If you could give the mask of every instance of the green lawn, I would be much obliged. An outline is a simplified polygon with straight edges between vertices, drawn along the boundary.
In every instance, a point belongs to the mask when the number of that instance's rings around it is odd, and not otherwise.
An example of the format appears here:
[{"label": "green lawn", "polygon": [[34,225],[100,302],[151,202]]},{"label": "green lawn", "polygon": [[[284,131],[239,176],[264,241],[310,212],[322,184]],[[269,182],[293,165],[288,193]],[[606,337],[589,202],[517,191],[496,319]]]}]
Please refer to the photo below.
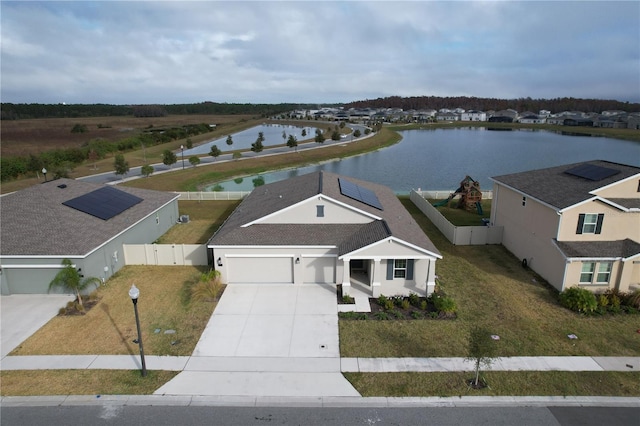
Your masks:
[{"label": "green lawn", "polygon": [[[482,218],[489,219],[491,214],[491,200],[483,199],[481,203],[483,214],[479,215],[477,211],[472,212],[462,209],[456,208],[460,197],[455,197],[451,202],[444,206],[437,207],[437,210],[455,226],[479,226],[483,225]],[[433,204],[443,200],[428,199],[427,201],[433,205]]]},{"label": "green lawn", "polygon": [[[500,245],[474,246],[453,246],[407,198],[402,198],[403,203],[441,252],[444,258],[436,263],[437,280],[446,293],[456,301],[459,315],[455,320],[378,321],[361,321],[339,320],[341,355],[345,357],[449,357],[466,356],[469,329],[476,324],[484,325],[501,338],[497,343],[499,356],[574,355],[597,356],[640,356],[640,334],[636,331],[640,322],[640,315],[630,314],[585,317],[560,307],[556,299],[556,292],[531,270],[523,269],[519,261]],[[577,334],[578,340],[568,339],[569,334]]]}]

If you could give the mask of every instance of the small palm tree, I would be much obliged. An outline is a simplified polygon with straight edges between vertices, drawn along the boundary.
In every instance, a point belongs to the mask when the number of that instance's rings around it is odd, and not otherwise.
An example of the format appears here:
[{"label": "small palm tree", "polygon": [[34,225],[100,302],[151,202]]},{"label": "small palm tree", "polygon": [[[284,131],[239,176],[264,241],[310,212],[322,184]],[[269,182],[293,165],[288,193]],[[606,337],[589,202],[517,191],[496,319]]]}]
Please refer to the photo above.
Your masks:
[{"label": "small palm tree", "polygon": [[76,294],[78,303],[79,303],[82,309],[84,309],[80,292],[93,284],[100,284],[100,278],[92,277],[83,278],[76,268],[74,267],[69,259],[63,259],[62,263],[63,268],[54,278],[49,285],[49,292],[52,288],[59,287],[69,291],[72,291]]}]

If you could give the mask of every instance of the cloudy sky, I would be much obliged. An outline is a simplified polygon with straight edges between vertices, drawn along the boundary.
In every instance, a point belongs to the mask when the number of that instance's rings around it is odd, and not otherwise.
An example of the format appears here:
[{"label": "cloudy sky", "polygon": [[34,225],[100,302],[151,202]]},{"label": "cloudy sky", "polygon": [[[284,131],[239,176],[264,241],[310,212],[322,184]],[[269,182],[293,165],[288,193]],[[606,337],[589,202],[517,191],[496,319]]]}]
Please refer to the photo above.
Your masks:
[{"label": "cloudy sky", "polygon": [[346,102],[388,96],[470,96],[504,98],[553,98],[566,96],[640,102],[640,1],[613,2],[605,1],[506,1],[502,2],[420,1],[259,1],[212,2],[126,1],[13,2],[1,0],[1,101],[19,103],[187,103],[207,101],[222,102],[273,103],[288,102],[313,103]]}]

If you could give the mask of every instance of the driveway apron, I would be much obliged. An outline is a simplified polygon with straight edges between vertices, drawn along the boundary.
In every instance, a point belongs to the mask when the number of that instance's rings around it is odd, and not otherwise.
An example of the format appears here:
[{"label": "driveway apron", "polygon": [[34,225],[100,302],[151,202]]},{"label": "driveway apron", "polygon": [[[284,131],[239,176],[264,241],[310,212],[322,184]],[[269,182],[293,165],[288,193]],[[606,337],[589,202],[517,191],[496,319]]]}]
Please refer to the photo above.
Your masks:
[{"label": "driveway apron", "polygon": [[185,395],[283,396],[319,396],[360,396],[340,372],[340,360],[336,292],[334,286],[319,284],[291,285],[261,284],[238,284],[227,286],[184,371],[156,391],[155,394]]}]

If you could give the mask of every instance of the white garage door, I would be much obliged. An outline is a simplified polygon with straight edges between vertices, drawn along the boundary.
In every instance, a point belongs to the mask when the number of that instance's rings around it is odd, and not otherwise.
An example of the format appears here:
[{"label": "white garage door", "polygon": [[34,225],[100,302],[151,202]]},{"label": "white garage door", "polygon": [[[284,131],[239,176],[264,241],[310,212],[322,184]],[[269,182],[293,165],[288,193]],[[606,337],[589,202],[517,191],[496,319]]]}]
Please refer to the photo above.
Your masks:
[{"label": "white garage door", "polygon": [[316,257],[314,258],[305,258],[304,283],[335,283],[335,269],[336,257]]},{"label": "white garage door", "polygon": [[292,259],[283,257],[273,258],[228,258],[228,283],[293,283],[293,274]]}]

